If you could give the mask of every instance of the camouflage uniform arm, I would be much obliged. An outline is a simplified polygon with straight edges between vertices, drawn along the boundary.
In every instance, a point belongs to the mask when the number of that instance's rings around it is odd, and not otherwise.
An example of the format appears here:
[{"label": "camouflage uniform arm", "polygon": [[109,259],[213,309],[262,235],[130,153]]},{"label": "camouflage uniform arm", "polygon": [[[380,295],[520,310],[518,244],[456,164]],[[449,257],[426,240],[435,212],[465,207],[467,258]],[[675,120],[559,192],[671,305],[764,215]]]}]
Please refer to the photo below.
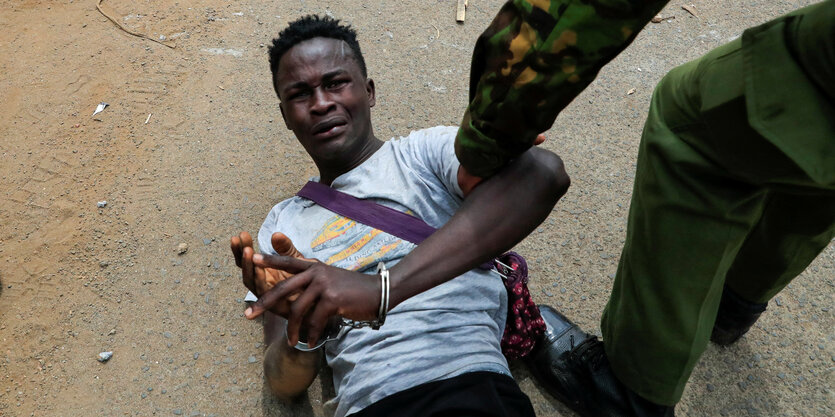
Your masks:
[{"label": "camouflage uniform arm", "polygon": [[477,40],[472,61],[470,84],[470,102],[457,135],[455,149],[459,160],[469,173],[481,177],[489,177],[530,147],[538,134],[550,128],[559,112],[565,107],[595,78],[601,67],[627,47],[643,27],[669,0],[512,0],[505,4],[490,25]]}]

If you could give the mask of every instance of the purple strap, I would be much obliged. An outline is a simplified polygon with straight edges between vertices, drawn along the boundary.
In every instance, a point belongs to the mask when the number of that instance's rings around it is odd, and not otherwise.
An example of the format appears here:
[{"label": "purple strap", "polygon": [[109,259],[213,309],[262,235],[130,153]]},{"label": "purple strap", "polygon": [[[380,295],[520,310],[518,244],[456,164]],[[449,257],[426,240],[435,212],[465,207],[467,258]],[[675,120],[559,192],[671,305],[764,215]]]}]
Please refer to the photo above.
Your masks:
[{"label": "purple strap", "polygon": [[333,212],[418,245],[436,230],[421,219],[385,206],[381,205],[369,200],[362,200],[334,189],[322,183],[309,181],[296,195],[313,201],[319,205]]}]

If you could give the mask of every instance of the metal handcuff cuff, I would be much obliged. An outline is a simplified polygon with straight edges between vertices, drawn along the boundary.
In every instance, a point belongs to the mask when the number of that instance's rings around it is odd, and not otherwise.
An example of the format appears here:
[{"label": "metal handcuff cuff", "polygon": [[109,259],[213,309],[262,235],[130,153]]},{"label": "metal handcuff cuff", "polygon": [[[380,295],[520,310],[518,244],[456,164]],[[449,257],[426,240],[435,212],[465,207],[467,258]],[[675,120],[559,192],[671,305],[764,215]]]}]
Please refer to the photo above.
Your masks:
[{"label": "metal handcuff cuff", "polygon": [[[325,343],[339,339],[343,333],[343,330],[369,327],[374,330],[378,330],[384,324],[389,307],[390,289],[390,275],[388,270],[383,262],[379,262],[377,266],[377,273],[380,277],[381,285],[381,300],[376,320],[365,321],[353,320],[340,317],[334,317],[329,319],[318,343],[313,347],[309,347],[306,341],[307,337],[305,329],[300,329],[300,335],[299,340],[294,347],[298,350],[303,351],[313,351],[322,347]],[[287,322],[285,322],[285,335],[286,333]]]}]

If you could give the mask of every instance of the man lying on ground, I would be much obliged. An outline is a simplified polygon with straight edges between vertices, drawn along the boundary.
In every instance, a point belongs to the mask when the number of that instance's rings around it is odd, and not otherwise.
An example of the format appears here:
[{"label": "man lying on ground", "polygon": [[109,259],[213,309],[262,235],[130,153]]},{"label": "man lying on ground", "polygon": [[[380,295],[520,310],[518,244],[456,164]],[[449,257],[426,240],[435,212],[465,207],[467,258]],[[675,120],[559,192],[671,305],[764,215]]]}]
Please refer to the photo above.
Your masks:
[{"label": "man lying on ground", "polygon": [[[484,208],[463,218],[449,234],[436,234],[415,250],[415,245],[332,212],[301,197],[293,197],[274,206],[257,235],[262,254],[254,254],[251,238],[245,232],[232,239],[232,248],[247,287],[262,298],[246,312],[249,319],[265,313],[265,376],[274,394],[288,400],[304,392],[316,376],[320,356],[323,351],[334,376],[336,415],[456,415],[533,416],[530,401],[512,379],[499,345],[507,313],[507,294],[498,274],[470,268],[507,249],[490,242],[518,240],[534,229],[548,214],[570,183],[558,156],[536,147],[521,155],[490,182],[491,186],[472,190],[454,154],[455,127],[439,127],[413,132],[407,137],[384,142],[374,136],[369,110],[375,103],[375,83],[369,79],[354,31],[332,19],[308,16],[291,23],[274,41],[270,51],[270,64],[283,118],[319,169],[318,181],[342,192],[415,215],[437,229],[445,224],[466,200]],[[368,301],[336,312],[355,321],[378,318],[382,283],[374,268],[380,261],[391,268],[390,302],[385,324],[377,330],[367,328],[344,330],[338,339],[311,353],[295,350],[302,316],[314,323],[334,312],[330,308],[339,297],[369,294]],[[269,289],[293,275],[292,280],[307,288],[292,302],[293,287]],[[490,205],[499,194],[527,196],[525,206],[515,206],[512,199]],[[313,345],[323,332],[322,327],[308,326],[308,341]],[[284,321],[276,315],[294,317],[284,334]],[[436,285],[452,274],[458,278]]]}]

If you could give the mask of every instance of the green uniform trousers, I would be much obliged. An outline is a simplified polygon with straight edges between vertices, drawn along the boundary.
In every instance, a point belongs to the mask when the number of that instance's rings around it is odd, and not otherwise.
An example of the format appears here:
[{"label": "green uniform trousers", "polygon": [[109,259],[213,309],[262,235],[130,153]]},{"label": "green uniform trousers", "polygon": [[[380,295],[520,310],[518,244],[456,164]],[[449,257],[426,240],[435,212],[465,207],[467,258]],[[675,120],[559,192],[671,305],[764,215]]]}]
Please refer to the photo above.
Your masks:
[{"label": "green uniform trousers", "polygon": [[835,1],[830,0],[801,10],[745,32],[742,37],[676,69],[664,77],[655,90],[640,146],[626,239],[612,293],[602,319],[603,343],[615,374],[627,387],[649,400],[666,406],[677,403],[694,366],[707,345],[725,284],[750,302],[765,303],[802,272],[835,236],[835,55]]}]

